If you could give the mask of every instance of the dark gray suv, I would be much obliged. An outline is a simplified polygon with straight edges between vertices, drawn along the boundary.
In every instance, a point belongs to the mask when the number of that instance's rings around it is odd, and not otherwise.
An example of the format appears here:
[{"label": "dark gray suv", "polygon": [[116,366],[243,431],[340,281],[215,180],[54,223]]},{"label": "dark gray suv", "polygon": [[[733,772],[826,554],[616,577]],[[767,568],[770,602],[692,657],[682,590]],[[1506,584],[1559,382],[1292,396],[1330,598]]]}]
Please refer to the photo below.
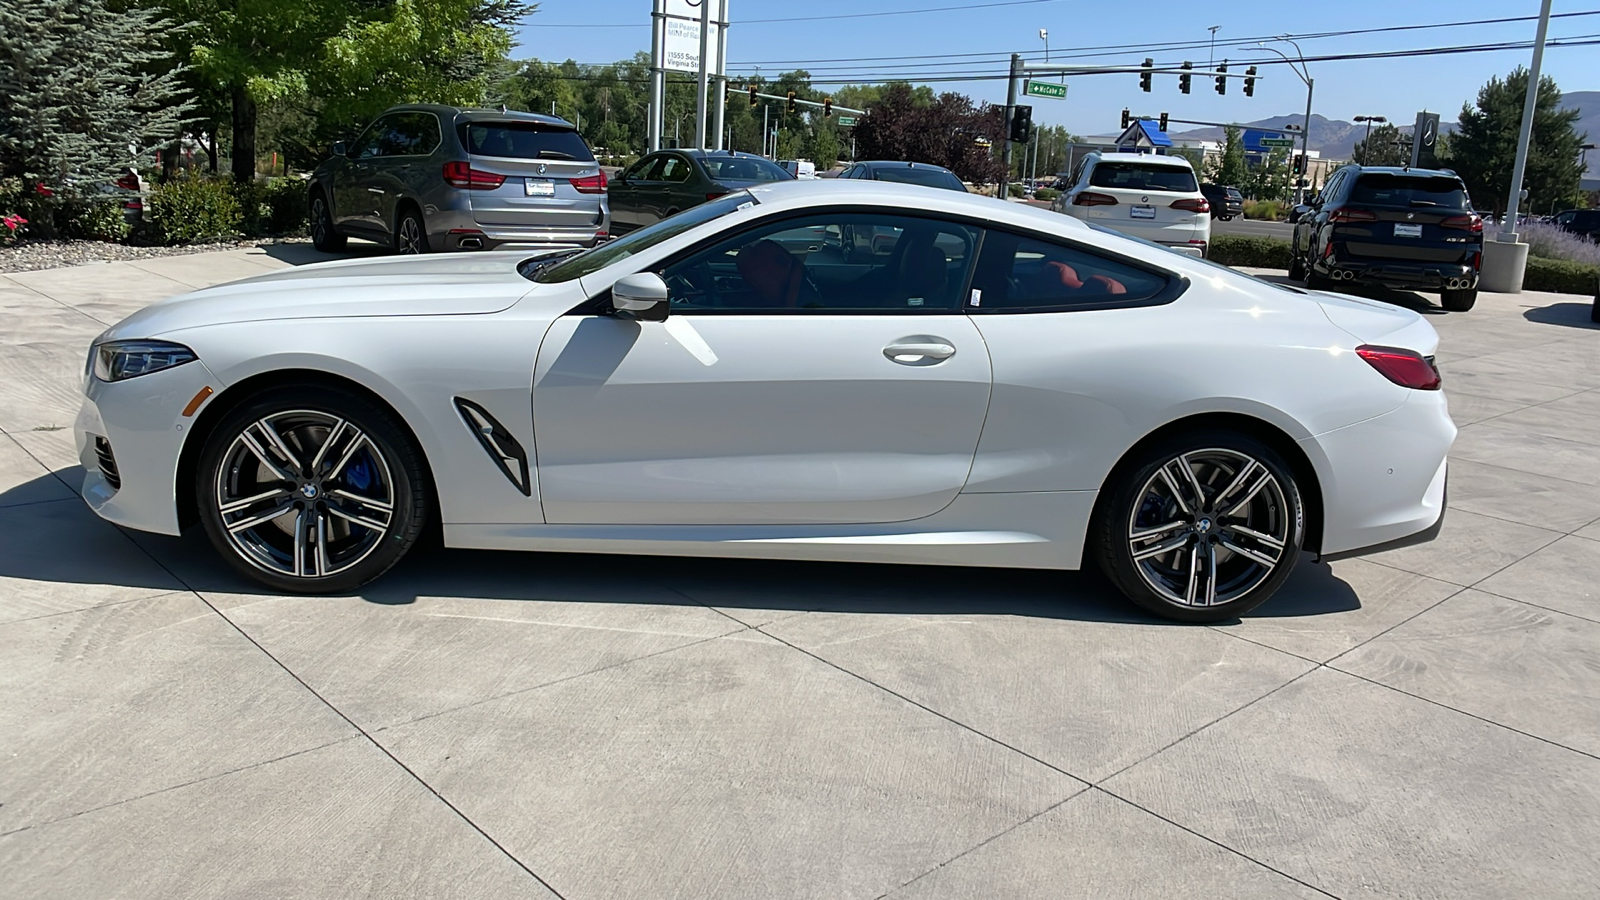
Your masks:
[{"label": "dark gray suv", "polygon": [[342,250],[348,236],[388,243],[401,253],[562,245],[589,247],[608,236],[607,178],[576,128],[564,119],[538,114],[418,104],[394,107],[382,114],[353,141],[335,143],[332,157],[318,168],[309,182],[312,238],[318,250]]}]

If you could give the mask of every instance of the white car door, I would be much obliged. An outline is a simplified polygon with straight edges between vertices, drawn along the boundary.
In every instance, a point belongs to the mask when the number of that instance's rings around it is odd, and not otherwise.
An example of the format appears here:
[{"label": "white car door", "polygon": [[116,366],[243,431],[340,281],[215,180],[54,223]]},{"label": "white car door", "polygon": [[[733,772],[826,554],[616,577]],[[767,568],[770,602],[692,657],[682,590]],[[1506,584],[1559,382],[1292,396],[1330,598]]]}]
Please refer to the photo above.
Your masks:
[{"label": "white car door", "polygon": [[[598,314],[573,314],[556,321],[540,347],[533,386],[537,468],[546,521],[553,524],[762,524],[895,522],[930,516],[949,504],[967,481],[990,396],[990,361],[981,337],[962,307],[979,231],[967,225],[890,214],[816,213],[763,225],[700,246],[662,267],[673,301],[666,322],[636,322]],[[845,225],[894,233],[894,247],[880,255],[857,255],[848,263],[823,237]]]}]

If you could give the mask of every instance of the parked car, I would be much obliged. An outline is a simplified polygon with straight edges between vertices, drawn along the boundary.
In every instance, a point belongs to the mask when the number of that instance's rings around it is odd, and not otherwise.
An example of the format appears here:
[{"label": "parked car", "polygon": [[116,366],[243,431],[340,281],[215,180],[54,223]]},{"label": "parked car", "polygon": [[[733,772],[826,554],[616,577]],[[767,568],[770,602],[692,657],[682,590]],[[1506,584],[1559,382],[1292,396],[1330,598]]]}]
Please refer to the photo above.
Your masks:
[{"label": "parked car", "polygon": [[1584,237],[1596,243],[1600,243],[1600,209],[1574,209],[1561,212],[1552,218],[1553,224],[1568,232]]},{"label": "parked car", "polygon": [[313,241],[318,250],[341,250],[350,236],[389,244],[402,254],[450,250],[504,249],[556,245],[589,247],[609,233],[605,174],[576,128],[564,119],[540,114],[431,105],[405,105],[387,110],[352,141],[335,143],[332,157],[317,169],[310,180],[309,208]]},{"label": "parked car", "polygon": [[614,229],[618,235],[641,228],[725,194],[759,184],[795,180],[795,176],[770,160],[753,154],[693,149],[671,149],[646,155],[618,175],[612,182],[609,194]]},{"label": "parked car", "polygon": [[1371,285],[1391,288],[1440,292],[1442,306],[1449,311],[1467,311],[1476,303],[1482,256],[1484,221],[1474,212],[1464,183],[1454,173],[1436,170],[1351,165],[1338,169],[1311,203],[1292,209],[1293,243],[1289,276],[1314,289],[1347,285]]},{"label": "parked car", "polygon": [[1051,204],[1054,211],[1156,243],[1186,254],[1203,257],[1208,254],[1211,232],[1210,204],[1201,191],[1190,162],[1182,157],[1114,152],[1094,152],[1080,159],[1067,187]]},{"label": "parked car", "polygon": [[1243,215],[1244,198],[1238,188],[1208,183],[1202,183],[1201,192],[1210,205],[1212,218],[1230,222],[1234,217]]},{"label": "parked car", "polygon": [[853,163],[837,176],[841,179],[881,181],[899,183],[966,192],[966,188],[961,179],[948,169],[933,164],[899,161],[864,161]]},{"label": "parked car", "polygon": [[808,160],[780,160],[777,164],[799,180],[807,180],[819,178],[815,164]]},{"label": "parked car", "polygon": [[[1447,453],[1456,435],[1432,360],[1439,335],[1414,311],[1276,285],[1022,204],[902,185],[782,182],[722,196],[594,249],[471,257],[345,261],[258,276],[145,307],[95,339],[76,428],[85,500],[100,516],[129,528],[174,535],[193,522],[235,569],[274,592],[349,592],[389,570],[434,523],[449,547],[1068,569],[1097,564],[1132,601],[1157,614],[1192,623],[1235,619],[1277,592],[1307,550],[1332,559],[1432,539],[1444,516]],[[816,246],[816,235],[844,225],[898,234],[893,251],[845,262]]]}]

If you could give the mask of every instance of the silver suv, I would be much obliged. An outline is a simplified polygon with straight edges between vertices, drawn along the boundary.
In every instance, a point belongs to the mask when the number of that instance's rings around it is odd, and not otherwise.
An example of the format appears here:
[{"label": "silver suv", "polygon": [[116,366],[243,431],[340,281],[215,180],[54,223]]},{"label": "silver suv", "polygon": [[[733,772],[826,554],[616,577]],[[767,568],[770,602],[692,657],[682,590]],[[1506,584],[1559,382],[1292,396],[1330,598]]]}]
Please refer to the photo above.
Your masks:
[{"label": "silver suv", "polygon": [[388,243],[401,253],[508,248],[551,245],[591,246],[608,235],[607,179],[584,140],[567,120],[539,114],[418,104],[394,107],[382,114],[355,140],[333,144],[333,156],[311,175],[309,202],[314,246],[329,253],[343,249],[348,236]]}]

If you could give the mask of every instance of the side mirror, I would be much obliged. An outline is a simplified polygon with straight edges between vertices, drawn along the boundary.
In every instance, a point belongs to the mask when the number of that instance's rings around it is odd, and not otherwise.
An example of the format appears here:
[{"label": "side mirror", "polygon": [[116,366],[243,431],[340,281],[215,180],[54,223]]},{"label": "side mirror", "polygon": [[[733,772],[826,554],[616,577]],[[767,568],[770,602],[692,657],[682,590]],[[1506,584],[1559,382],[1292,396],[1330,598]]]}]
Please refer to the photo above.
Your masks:
[{"label": "side mirror", "polygon": [[343,141],[337,141],[332,144],[331,151],[332,155],[336,157],[345,157],[347,152],[346,143]]},{"label": "side mirror", "polygon": [[667,318],[669,307],[668,289],[663,279],[653,272],[642,272],[622,277],[612,287],[612,306],[616,317],[636,321],[663,321]]}]

